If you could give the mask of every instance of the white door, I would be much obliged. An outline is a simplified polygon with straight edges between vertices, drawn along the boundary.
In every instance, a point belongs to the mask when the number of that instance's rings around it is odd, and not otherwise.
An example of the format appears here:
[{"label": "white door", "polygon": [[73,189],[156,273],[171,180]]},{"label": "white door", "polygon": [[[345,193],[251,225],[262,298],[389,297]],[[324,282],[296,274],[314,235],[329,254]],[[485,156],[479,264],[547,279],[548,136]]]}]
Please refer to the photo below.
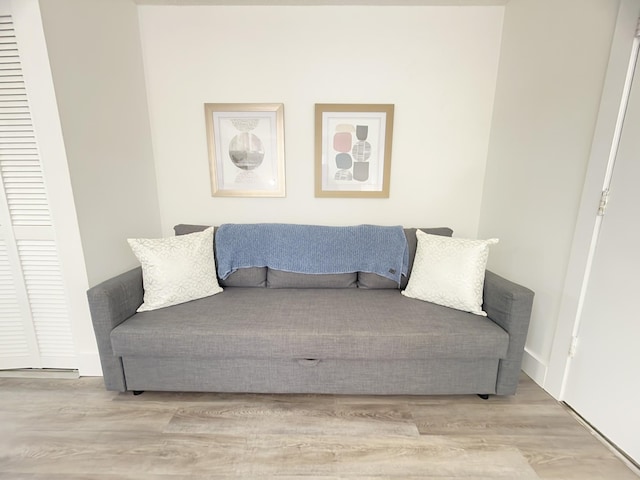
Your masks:
[{"label": "white door", "polygon": [[0,1],[0,369],[27,368],[78,368],[68,308],[67,297],[50,209],[47,186],[23,72],[19,46],[10,9],[6,2]]},{"label": "white door", "polygon": [[640,464],[640,58],[635,63],[635,71],[610,185],[609,201],[602,221],[581,315],[574,356],[570,361],[563,400],[613,443]]}]

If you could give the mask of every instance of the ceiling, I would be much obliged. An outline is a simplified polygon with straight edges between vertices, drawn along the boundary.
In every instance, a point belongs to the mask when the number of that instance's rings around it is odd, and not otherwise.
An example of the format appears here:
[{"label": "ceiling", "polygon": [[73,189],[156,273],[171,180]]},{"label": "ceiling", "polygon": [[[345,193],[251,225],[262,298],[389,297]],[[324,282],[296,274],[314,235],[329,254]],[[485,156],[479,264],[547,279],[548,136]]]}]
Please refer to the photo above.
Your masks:
[{"label": "ceiling", "polygon": [[507,4],[509,0],[132,0],[139,5],[157,5],[192,6],[212,5],[241,6],[259,5],[264,6],[316,6],[320,5],[337,6],[351,6],[355,5],[376,6],[488,6],[503,5]]}]

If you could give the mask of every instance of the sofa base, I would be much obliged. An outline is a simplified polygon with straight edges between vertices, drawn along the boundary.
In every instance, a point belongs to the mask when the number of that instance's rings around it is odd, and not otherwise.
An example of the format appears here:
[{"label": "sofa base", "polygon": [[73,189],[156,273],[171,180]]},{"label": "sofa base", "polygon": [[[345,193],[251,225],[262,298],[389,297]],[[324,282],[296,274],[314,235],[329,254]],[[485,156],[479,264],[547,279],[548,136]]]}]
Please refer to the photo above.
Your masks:
[{"label": "sofa base", "polygon": [[274,393],[360,394],[381,395],[495,394],[499,359],[480,359],[470,360],[448,359],[410,360],[391,360],[283,359],[168,358],[164,357],[124,357],[123,362],[127,390],[142,391],[172,391]]}]

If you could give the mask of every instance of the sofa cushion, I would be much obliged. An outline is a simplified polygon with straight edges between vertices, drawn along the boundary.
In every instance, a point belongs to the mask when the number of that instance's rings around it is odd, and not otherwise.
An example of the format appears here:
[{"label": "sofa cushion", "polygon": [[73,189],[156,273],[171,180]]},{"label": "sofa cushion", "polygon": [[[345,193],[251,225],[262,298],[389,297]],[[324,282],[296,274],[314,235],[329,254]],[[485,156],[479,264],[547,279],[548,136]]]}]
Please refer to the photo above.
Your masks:
[{"label": "sofa cushion", "polygon": [[484,316],[487,314],[482,310],[485,270],[489,252],[489,245],[497,243],[498,239],[482,240],[476,240],[436,236],[416,231],[418,242],[412,273],[406,289],[401,293],[405,296],[434,303]]},{"label": "sofa cushion", "polygon": [[[207,225],[183,224],[179,224],[174,226],[174,232],[176,236],[178,236],[196,232],[199,232],[211,227]],[[214,228],[214,240],[215,238],[215,226]]]},{"label": "sofa cushion", "polygon": [[128,239],[129,244],[142,267],[144,290],[143,304],[138,308],[138,312],[162,308],[216,294],[222,291],[217,281],[214,257],[212,248],[213,236],[213,227],[203,231],[182,236],[156,239]]},{"label": "sofa cushion", "polygon": [[[358,275],[357,272],[340,274],[310,274],[290,272],[267,268],[267,288],[356,288]],[[394,283],[392,280],[388,280]]]},{"label": "sofa cushion", "polygon": [[226,287],[267,287],[267,267],[250,267],[248,268],[241,268],[230,274],[225,280],[219,279],[220,286]]},{"label": "sofa cushion", "polygon": [[[407,240],[409,255],[409,265],[407,277],[402,277],[400,288],[396,282],[376,274],[368,272],[358,272],[358,287],[362,288],[377,289],[402,289],[406,288],[412,268],[417,247],[416,228],[405,228],[404,231]],[[420,228],[421,231],[430,234],[451,237],[454,231],[447,227],[439,227],[437,228]]]},{"label": "sofa cushion", "polygon": [[156,311],[137,313],[111,331],[112,350],[120,356],[212,357],[254,358],[347,359],[382,359],[505,358],[509,335],[489,319],[430,303],[404,297],[398,290],[336,289],[258,289],[230,287],[218,295]]}]

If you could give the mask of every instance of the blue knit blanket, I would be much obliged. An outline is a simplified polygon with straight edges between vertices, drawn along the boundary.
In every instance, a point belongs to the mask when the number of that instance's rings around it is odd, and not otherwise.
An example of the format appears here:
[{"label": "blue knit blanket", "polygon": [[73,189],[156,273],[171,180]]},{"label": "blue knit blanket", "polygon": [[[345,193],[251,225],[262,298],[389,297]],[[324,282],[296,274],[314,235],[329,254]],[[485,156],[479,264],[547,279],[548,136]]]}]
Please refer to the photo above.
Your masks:
[{"label": "blue knit blanket", "polygon": [[289,272],[316,274],[331,274],[360,272],[368,272],[377,274],[400,283],[402,275],[407,275],[408,267],[408,250],[407,241],[401,226],[388,227],[368,225],[337,227],[285,224],[223,224],[216,231],[215,242],[218,276],[224,279],[238,269],[252,267],[268,267]]}]

